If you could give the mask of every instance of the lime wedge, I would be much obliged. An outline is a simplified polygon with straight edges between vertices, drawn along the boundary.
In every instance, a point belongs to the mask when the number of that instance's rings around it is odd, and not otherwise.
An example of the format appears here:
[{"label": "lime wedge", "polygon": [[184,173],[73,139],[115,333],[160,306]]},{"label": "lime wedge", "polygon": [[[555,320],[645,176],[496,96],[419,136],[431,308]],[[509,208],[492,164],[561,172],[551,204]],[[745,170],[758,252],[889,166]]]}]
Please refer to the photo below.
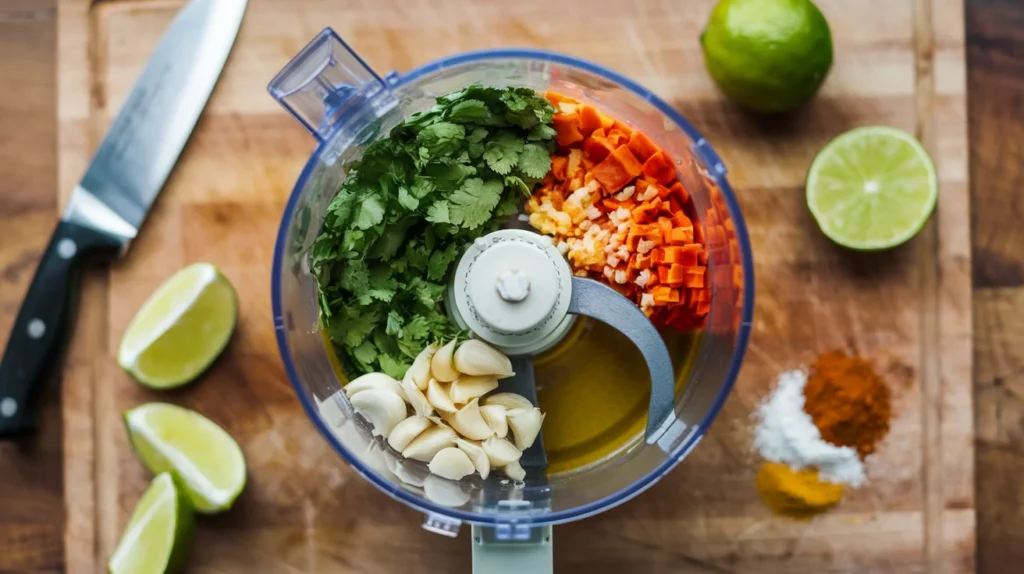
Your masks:
[{"label": "lime wedge", "polygon": [[811,165],[806,188],[808,206],[824,234],[841,246],[861,250],[876,250],[894,247],[910,239],[923,227],[935,206],[938,194],[937,178],[932,161],[920,143],[908,133],[888,127],[875,126],[856,128],[837,137],[821,150]]},{"label": "lime wedge", "polygon": [[193,536],[194,512],[190,499],[177,487],[170,473],[163,473],[155,477],[136,505],[119,543],[108,563],[108,571],[112,574],[159,574],[176,571],[184,561]]},{"label": "lime wedge", "polygon": [[206,263],[197,263],[182,269],[163,284],[141,307],[124,334],[118,354],[118,363],[143,385],[155,389],[167,389],[182,385],[194,379],[205,370],[224,349],[235,327],[237,315],[237,298],[234,288],[214,265]]},{"label": "lime wedge", "polygon": [[231,436],[215,423],[193,411],[166,403],[149,403],[126,412],[124,418],[132,445],[144,465],[153,473],[173,472],[185,489],[197,511],[210,514],[229,509],[246,484],[246,462],[241,449]]}]

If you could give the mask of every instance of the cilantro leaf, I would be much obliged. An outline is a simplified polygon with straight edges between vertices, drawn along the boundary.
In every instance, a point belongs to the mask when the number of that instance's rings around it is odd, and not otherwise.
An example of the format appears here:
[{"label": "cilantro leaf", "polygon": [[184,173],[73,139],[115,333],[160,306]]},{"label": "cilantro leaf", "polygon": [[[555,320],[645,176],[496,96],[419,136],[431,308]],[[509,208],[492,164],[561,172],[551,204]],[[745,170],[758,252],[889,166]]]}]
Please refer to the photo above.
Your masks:
[{"label": "cilantro leaf", "polygon": [[499,180],[483,180],[479,178],[471,178],[466,180],[463,186],[450,196],[450,219],[452,223],[469,229],[473,229],[480,226],[488,220],[499,201],[504,187],[503,182]]},{"label": "cilantro leaf", "polygon": [[396,358],[388,354],[382,354],[378,357],[382,372],[396,379],[401,379],[404,377],[405,373],[411,365],[411,362],[406,362]]},{"label": "cilantro leaf", "polygon": [[491,114],[485,102],[475,99],[465,99],[453,105],[447,115],[447,119],[452,122],[456,122],[465,123],[486,121]]},{"label": "cilantro leaf", "polygon": [[493,139],[489,141],[486,145],[483,157],[489,168],[501,175],[507,175],[517,164],[519,160],[519,154],[523,148],[523,141],[511,131],[502,131]]},{"label": "cilantro leaf", "polygon": [[391,335],[401,335],[404,319],[395,311],[390,311],[387,316],[386,329],[386,334]]},{"label": "cilantro leaf", "polygon": [[371,196],[363,199],[359,207],[354,224],[357,229],[365,230],[382,223],[385,211],[384,206],[379,198],[375,196]]},{"label": "cilantro leaf", "polygon": [[438,122],[424,128],[417,136],[417,141],[430,152],[431,158],[458,150],[465,137],[465,126],[448,122]]},{"label": "cilantro leaf", "polygon": [[444,200],[437,200],[429,207],[426,216],[426,220],[433,223],[451,223],[449,212],[449,203]]},{"label": "cilantro leaf", "polygon": [[519,155],[518,164],[518,169],[528,177],[539,179],[544,177],[551,170],[551,158],[547,151],[541,146],[537,144],[531,143],[523,146],[522,150]]},{"label": "cilantro leaf", "polygon": [[410,211],[415,211],[419,204],[419,198],[412,195],[408,188],[404,187],[400,187],[398,193],[398,202],[401,206]]},{"label": "cilantro leaf", "polygon": [[533,126],[527,136],[527,140],[532,141],[544,141],[553,139],[556,135],[555,129],[546,123],[541,123]]},{"label": "cilantro leaf", "polygon": [[457,254],[455,243],[451,243],[442,251],[434,251],[431,255],[427,266],[428,278],[432,281],[440,281],[445,277],[449,266],[455,259]]}]

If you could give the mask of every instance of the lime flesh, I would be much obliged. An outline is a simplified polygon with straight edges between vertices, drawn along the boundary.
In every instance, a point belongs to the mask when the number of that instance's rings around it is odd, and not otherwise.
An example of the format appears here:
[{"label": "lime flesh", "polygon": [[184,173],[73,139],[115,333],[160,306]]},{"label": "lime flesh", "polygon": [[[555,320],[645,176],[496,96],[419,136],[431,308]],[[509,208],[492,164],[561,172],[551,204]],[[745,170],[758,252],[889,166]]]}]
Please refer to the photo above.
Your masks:
[{"label": "lime flesh", "polygon": [[149,403],[126,412],[124,418],[131,442],[142,463],[153,473],[172,472],[184,487],[197,511],[204,513],[214,513],[227,510],[244,488],[246,481],[246,462],[241,449],[231,436],[215,423],[193,411],[166,403]]},{"label": "lime flesh", "polygon": [[194,512],[190,499],[177,487],[170,473],[163,473],[155,477],[136,505],[129,520],[122,537],[108,563],[108,569],[111,574],[161,574],[177,571],[184,561],[193,536]]},{"label": "lime flesh", "polygon": [[180,386],[194,379],[205,370],[224,349],[235,327],[237,315],[237,299],[235,291],[228,280],[210,263],[197,263],[181,270],[165,282],[141,307],[123,336],[118,356],[118,363],[146,387],[164,389]]},{"label": "lime flesh", "polygon": [[806,188],[808,206],[824,234],[840,245],[858,250],[875,250],[893,247],[903,243],[912,237],[924,226],[936,204],[938,193],[937,177],[931,159],[917,140],[908,133],[889,127],[874,126],[857,128],[839,136],[820,151],[811,165]]},{"label": "lime flesh", "polygon": [[833,48],[830,27],[820,11],[810,0],[720,0],[713,10],[708,23],[700,38],[707,69],[719,88],[731,99],[751,110],[762,112],[782,112],[794,109],[813,97],[826,77],[832,64]]}]

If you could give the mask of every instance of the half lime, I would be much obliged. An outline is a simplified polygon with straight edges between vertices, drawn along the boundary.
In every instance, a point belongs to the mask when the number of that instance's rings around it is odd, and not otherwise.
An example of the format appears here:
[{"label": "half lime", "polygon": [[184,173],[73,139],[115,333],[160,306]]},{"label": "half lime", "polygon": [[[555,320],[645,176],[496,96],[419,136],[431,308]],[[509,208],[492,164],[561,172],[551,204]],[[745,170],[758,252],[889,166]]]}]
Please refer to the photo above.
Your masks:
[{"label": "half lime", "polygon": [[860,250],[878,250],[894,247],[913,237],[926,223],[937,202],[938,188],[936,173],[929,155],[915,138],[904,131],[884,126],[855,128],[837,137],[818,153],[810,168],[806,190],[808,207],[825,235],[842,246]]},{"label": "half lime", "polygon": [[155,477],[136,505],[119,542],[108,563],[108,571],[112,574],[162,574],[177,571],[185,560],[193,536],[194,512],[190,500],[174,481],[170,473],[162,473]]},{"label": "half lime", "polygon": [[235,327],[237,316],[237,297],[233,287],[214,265],[207,263],[197,263],[182,269],[164,283],[143,305],[134,318],[123,336],[118,355],[119,364],[145,386],[157,389],[173,388],[191,381],[204,371],[224,349]]},{"label": "half lime", "polygon": [[165,403],[149,403],[126,412],[124,418],[131,442],[142,462],[152,473],[173,472],[185,488],[197,511],[209,514],[229,509],[246,484],[246,461],[240,448],[231,436],[214,422],[191,410]]}]

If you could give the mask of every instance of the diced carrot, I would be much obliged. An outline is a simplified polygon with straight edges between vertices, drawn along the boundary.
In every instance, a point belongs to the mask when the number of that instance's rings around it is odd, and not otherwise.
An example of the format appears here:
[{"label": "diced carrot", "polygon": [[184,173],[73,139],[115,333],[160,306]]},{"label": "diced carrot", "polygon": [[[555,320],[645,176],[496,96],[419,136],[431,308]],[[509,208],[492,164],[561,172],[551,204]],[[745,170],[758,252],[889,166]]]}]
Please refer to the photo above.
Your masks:
[{"label": "diced carrot", "polygon": [[631,211],[637,206],[637,202],[632,198],[626,200],[620,201],[620,207],[625,209]]},{"label": "diced carrot", "polygon": [[654,299],[656,304],[680,303],[680,293],[678,289],[674,289],[668,286],[660,285],[653,288],[650,292]]},{"label": "diced carrot", "polygon": [[552,155],[552,164],[551,173],[557,180],[561,181],[566,179],[566,171],[568,159],[566,156]]},{"label": "diced carrot", "polygon": [[628,141],[629,135],[617,129],[613,129],[608,132],[607,139],[616,147],[624,147],[628,145]]},{"label": "diced carrot", "polygon": [[611,129],[616,123],[614,119],[604,114],[600,114],[601,123],[601,127],[607,131]]},{"label": "diced carrot", "polygon": [[634,267],[638,270],[648,269],[652,267],[653,263],[652,257],[645,254],[636,253],[635,258],[635,262]]},{"label": "diced carrot", "polygon": [[[665,238],[667,242],[671,236],[673,229],[673,225],[670,219],[663,217],[659,217],[657,221],[660,230],[663,238]],[[665,205],[663,202],[663,206]]]},{"label": "diced carrot", "polygon": [[731,218],[726,218],[723,223],[723,226],[726,230],[727,236],[731,238],[735,238],[735,229],[733,221]]},{"label": "diced carrot", "polygon": [[699,262],[699,254],[703,252],[702,246],[695,244],[691,244],[680,246],[672,246],[666,247],[666,262],[677,263],[689,267],[697,266]]},{"label": "diced carrot", "polygon": [[568,147],[577,142],[582,141],[584,137],[580,130],[580,119],[578,114],[574,113],[556,113],[553,117],[553,124],[556,131],[556,140],[559,146]]},{"label": "diced carrot", "polygon": [[[665,284],[670,284],[669,278],[670,266],[662,265],[657,268],[657,273],[660,283]],[[674,285],[669,285],[672,286],[677,287],[681,285],[681,281],[680,284]]]},{"label": "diced carrot", "polygon": [[742,266],[738,265],[733,265],[733,288],[741,289],[743,282],[743,270]]},{"label": "diced carrot", "polygon": [[682,183],[677,181],[670,186],[670,190],[674,193],[681,203],[681,204],[685,204],[690,200],[689,195]]},{"label": "diced carrot", "polygon": [[690,301],[695,303],[704,302],[710,302],[710,290],[702,288],[695,288],[690,290]]},{"label": "diced carrot", "polygon": [[685,284],[688,288],[701,289],[705,287],[705,267],[690,267],[685,269]]},{"label": "diced carrot", "polygon": [[684,228],[693,226],[692,222],[685,214],[681,209],[674,211],[672,218],[675,226]]},{"label": "diced carrot", "polygon": [[641,132],[637,131],[631,135],[628,145],[633,152],[640,161],[645,162],[649,158],[660,150],[646,135]]},{"label": "diced carrot", "polygon": [[663,249],[660,247],[656,247],[650,252],[651,254],[650,259],[653,264],[659,264],[663,263],[665,258]]},{"label": "diced carrot", "polygon": [[632,215],[635,222],[646,223],[653,220],[656,213],[660,207],[661,200],[655,197],[653,200],[644,202],[632,210]]},{"label": "diced carrot", "polygon": [[557,108],[559,103],[564,102],[575,104],[580,103],[574,99],[559,93],[551,91],[546,91],[545,94],[546,99],[554,106]]},{"label": "diced carrot", "polygon": [[603,137],[601,138],[607,137],[607,132],[604,128],[600,128],[598,129],[593,131],[590,135],[590,137]]},{"label": "diced carrot", "polygon": [[729,247],[730,261],[734,263],[738,263],[740,259],[740,252],[737,240],[730,237],[729,242]]},{"label": "diced carrot", "polygon": [[[672,264],[670,265],[666,265],[659,268],[659,279],[663,283],[673,287],[678,287],[683,285],[687,279],[687,268],[678,264]],[[660,272],[664,270],[664,275]]]},{"label": "diced carrot", "polygon": [[612,129],[618,130],[627,136],[627,141],[624,143],[628,143],[628,139],[632,134],[634,130],[624,123],[613,119]]},{"label": "diced carrot", "polygon": [[658,151],[649,157],[643,164],[643,173],[648,176],[656,180],[658,183],[667,185],[675,179],[676,175],[675,167],[662,151]]},{"label": "diced carrot", "polygon": [[696,243],[705,244],[705,237],[703,225],[698,222],[694,222],[694,239]]},{"label": "diced carrot", "polygon": [[579,113],[581,121],[581,130],[584,135],[589,135],[596,130],[602,128],[600,113],[597,109],[592,106],[584,104],[579,107]]},{"label": "diced carrot", "polygon": [[607,138],[595,137],[588,137],[583,142],[583,151],[590,159],[597,163],[601,162],[609,156],[613,152],[615,148]]},{"label": "diced carrot", "polygon": [[654,184],[658,192],[658,197],[665,201],[669,200],[670,193],[670,189],[660,184]]},{"label": "diced carrot", "polygon": [[668,236],[668,241],[674,245],[684,245],[693,243],[693,226],[687,227],[676,227],[672,228],[670,233]]},{"label": "diced carrot", "polygon": [[601,200],[601,205],[609,212],[617,210],[620,206],[620,202],[612,198],[605,198]]},{"label": "diced carrot", "polygon": [[593,173],[595,178],[608,193],[615,193],[641,173],[642,165],[625,145],[617,148],[606,158],[593,168]]},{"label": "diced carrot", "polygon": [[695,312],[695,314],[701,317],[705,316],[709,313],[710,309],[710,302],[702,302],[697,305]]}]

